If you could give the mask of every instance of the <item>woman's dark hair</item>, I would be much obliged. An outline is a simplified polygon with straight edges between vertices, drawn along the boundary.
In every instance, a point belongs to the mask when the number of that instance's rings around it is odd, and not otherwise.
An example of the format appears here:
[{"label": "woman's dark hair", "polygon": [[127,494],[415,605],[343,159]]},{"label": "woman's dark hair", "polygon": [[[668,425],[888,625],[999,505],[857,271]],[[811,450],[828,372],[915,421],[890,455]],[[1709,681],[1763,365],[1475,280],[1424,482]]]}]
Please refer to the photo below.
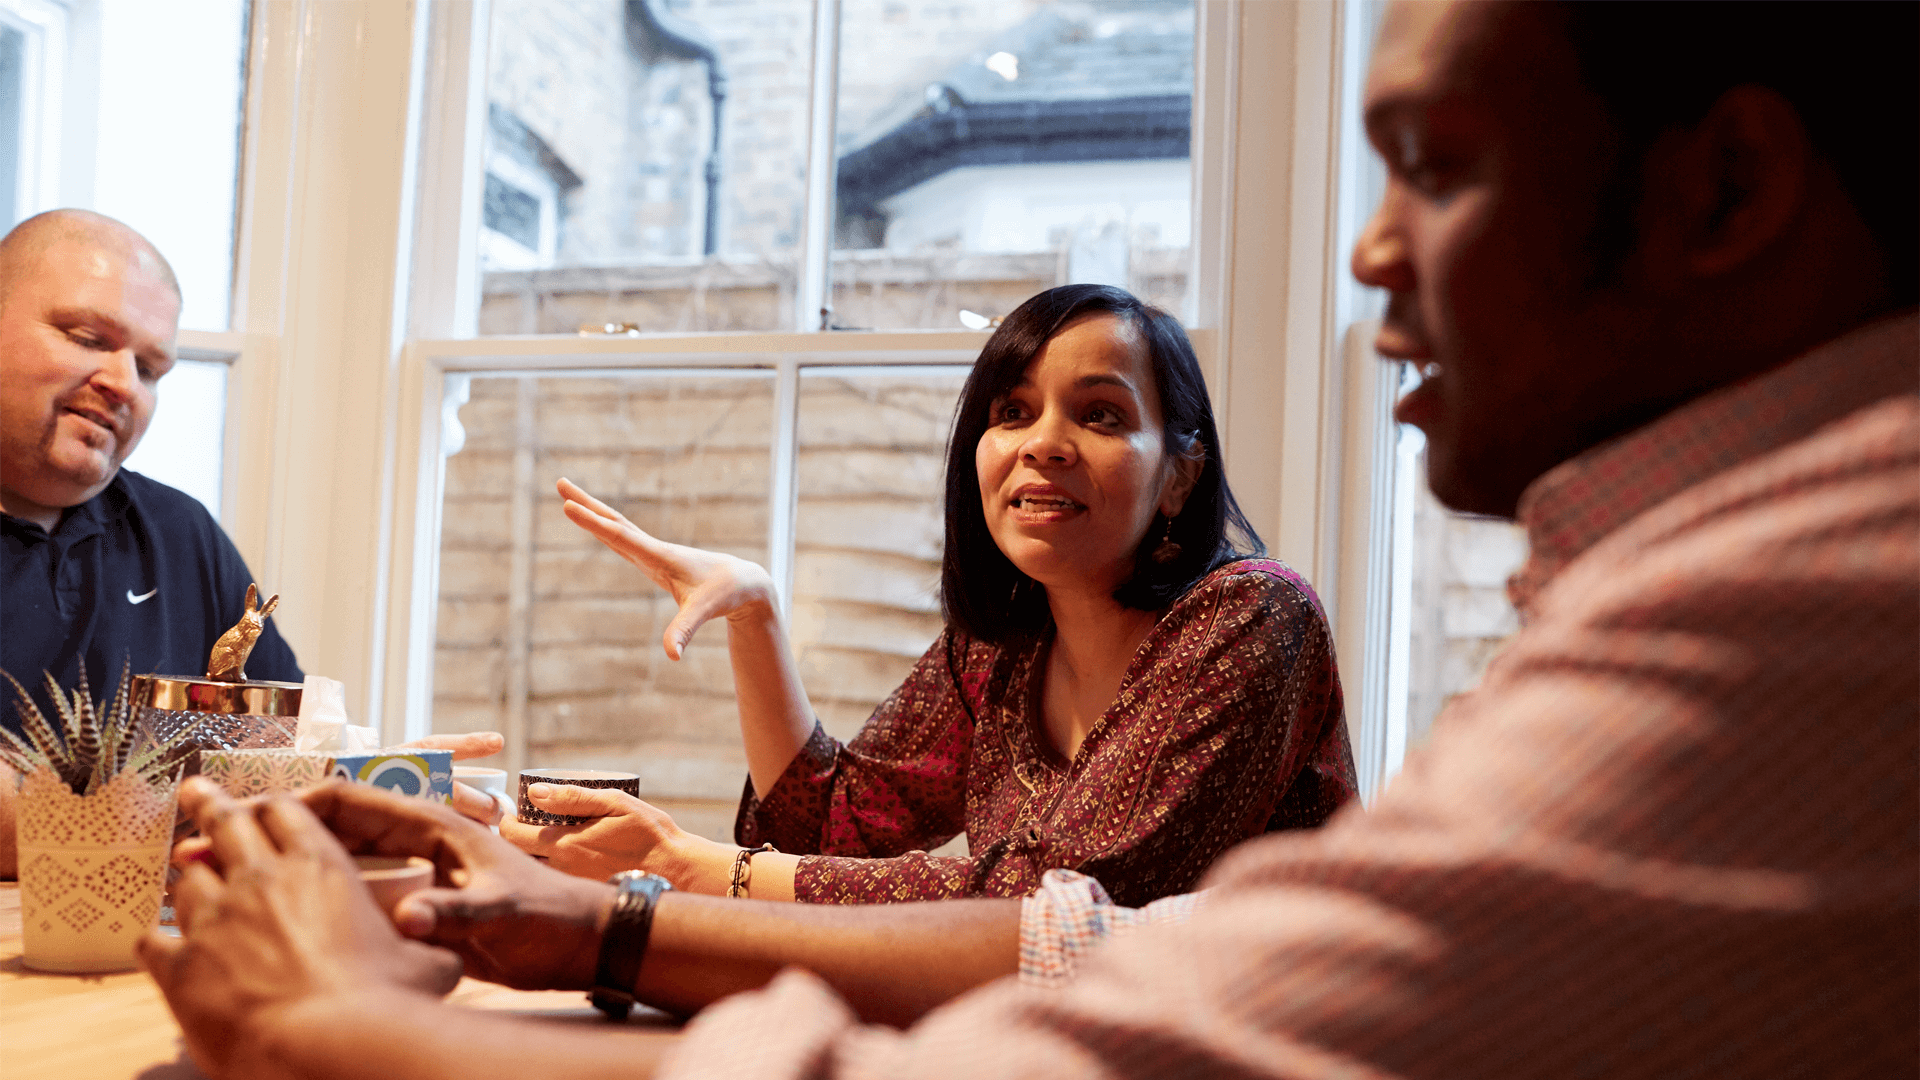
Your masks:
[{"label": "woman's dark hair", "polygon": [[1085,284],[1056,287],[1030,298],[1007,316],[982,350],[960,396],[947,455],[942,600],[947,621],[975,638],[995,642],[1044,630],[1051,619],[1043,588],[1016,568],[995,543],[985,520],[976,465],[976,446],[989,427],[993,403],[1014,388],[1043,346],[1070,323],[1088,314],[1111,313],[1134,327],[1146,343],[1163,422],[1164,443],[1172,455],[1204,454],[1199,476],[1181,512],[1171,522],[1170,539],[1181,546],[1178,557],[1163,565],[1150,557],[1168,523],[1157,512],[1136,554],[1134,575],[1113,594],[1123,605],[1142,610],[1164,609],[1213,569],[1236,558],[1264,554],[1264,545],[1236,503],[1224,477],[1220,444],[1205,383],[1187,335],[1174,317],[1115,287]]}]

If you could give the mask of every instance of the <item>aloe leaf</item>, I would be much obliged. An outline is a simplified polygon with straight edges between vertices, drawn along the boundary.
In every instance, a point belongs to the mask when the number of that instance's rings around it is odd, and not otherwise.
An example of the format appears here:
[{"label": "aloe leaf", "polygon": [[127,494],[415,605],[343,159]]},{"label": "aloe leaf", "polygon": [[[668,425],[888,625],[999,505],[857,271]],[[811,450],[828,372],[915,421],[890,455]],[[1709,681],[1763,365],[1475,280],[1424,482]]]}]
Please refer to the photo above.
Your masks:
[{"label": "aloe leaf", "polygon": [[75,760],[75,767],[90,791],[104,780],[99,768],[101,753],[101,735],[99,718],[96,711],[83,659],[78,666],[78,683],[70,693],[74,720],[67,744]]},{"label": "aloe leaf", "polygon": [[48,766],[64,778],[70,770],[71,761],[53,729],[25,689],[10,673],[0,670],[0,676],[4,676],[13,687],[19,699],[18,711],[22,721],[22,729],[45,760]]},{"label": "aloe leaf", "polygon": [[19,754],[38,764],[44,763],[40,753],[19,736],[4,727],[0,727],[0,740],[4,740],[5,747],[11,752]]},{"label": "aloe leaf", "polygon": [[36,758],[23,754],[10,746],[0,745],[0,761],[4,763],[15,772],[23,776],[36,770],[39,764]]},{"label": "aloe leaf", "polygon": [[42,672],[51,699],[57,711],[60,722],[58,730],[70,752],[77,739],[78,734],[77,721],[71,703],[50,672]]},{"label": "aloe leaf", "polygon": [[105,765],[108,773],[117,773],[123,766],[130,750],[133,736],[133,717],[131,664],[129,655],[123,659],[123,668],[119,685],[105,718],[103,742],[103,759],[110,759]]},{"label": "aloe leaf", "polygon": [[[76,703],[62,690],[49,671],[43,673],[49,694],[57,710],[61,721],[59,730],[64,744],[66,760],[61,770],[62,777],[76,793],[85,795],[91,770],[90,762],[84,759],[81,751],[82,735]],[[80,673],[84,689],[84,665]]]}]

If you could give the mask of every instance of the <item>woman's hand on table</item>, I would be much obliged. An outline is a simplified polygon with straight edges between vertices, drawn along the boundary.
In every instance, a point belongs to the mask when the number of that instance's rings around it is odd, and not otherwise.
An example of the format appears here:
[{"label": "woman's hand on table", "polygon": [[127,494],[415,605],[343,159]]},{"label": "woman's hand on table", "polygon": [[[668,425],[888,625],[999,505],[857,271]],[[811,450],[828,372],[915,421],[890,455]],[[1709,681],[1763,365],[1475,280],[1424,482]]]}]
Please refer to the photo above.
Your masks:
[{"label": "woman's hand on table", "polygon": [[510,817],[500,823],[500,837],[528,854],[545,859],[552,868],[579,877],[603,880],[623,870],[640,869],[667,878],[677,889],[715,894],[726,892],[727,876],[736,847],[717,844],[681,830],[667,813],[623,791],[558,784],[533,784],[528,787],[528,798],[537,808],[552,814],[589,817],[594,820],[579,825],[535,825]]},{"label": "woman's hand on table", "polygon": [[323,1001],[329,1008],[386,994],[416,996],[447,993],[460,978],[460,960],[450,951],[403,939],[375,903],[347,852],[306,807],[286,796],[244,803],[231,801],[211,782],[190,779],[181,789],[181,806],[196,819],[204,837],[174,890],[182,938],[151,931],[139,944],[140,962],[155,980],[181,1024],[194,1059],[216,1076],[269,1075],[277,1043],[308,1006]]},{"label": "woman's hand on table", "polygon": [[663,645],[668,656],[678,661],[697,628],[716,617],[777,619],[772,579],[765,569],[749,561],[721,553],[661,541],[641,529],[624,516],[564,478],[557,483],[567,518],[644,572],[654,583],[670,592],[680,609],[663,634]]}]

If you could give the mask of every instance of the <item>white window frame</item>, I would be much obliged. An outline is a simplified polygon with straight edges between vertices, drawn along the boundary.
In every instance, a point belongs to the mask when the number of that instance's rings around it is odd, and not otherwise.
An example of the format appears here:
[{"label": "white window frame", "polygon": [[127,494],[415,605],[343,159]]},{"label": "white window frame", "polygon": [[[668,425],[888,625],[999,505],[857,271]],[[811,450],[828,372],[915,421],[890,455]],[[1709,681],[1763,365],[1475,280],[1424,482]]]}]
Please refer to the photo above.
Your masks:
[{"label": "white window frame", "polygon": [[238,422],[239,414],[234,407],[236,382],[248,368],[242,363],[248,347],[247,335],[237,333],[190,330],[180,330],[175,341],[178,359],[225,364],[228,368],[226,402],[223,410],[220,491],[220,518],[223,528],[230,528],[239,494],[236,483],[236,470],[232,467],[237,455],[242,453],[243,425]]},{"label": "white window frame", "polygon": [[20,143],[20,173],[16,180],[16,203],[13,211],[16,221],[58,205],[61,182],[61,124],[48,122],[50,118],[63,116],[67,46],[70,16],[67,6],[54,0],[5,0],[0,5],[0,22],[24,34],[26,47],[23,59]]},{"label": "white window frame", "polygon": [[[831,235],[833,88],[837,80],[838,0],[821,0],[816,16],[803,279],[787,333],[577,338],[477,338],[477,242],[485,123],[486,0],[397,5],[377,0],[255,0],[235,314],[247,361],[229,393],[238,429],[230,531],[264,581],[283,594],[281,624],[306,668],[347,682],[353,714],[395,740],[424,733],[430,714],[442,460],[439,433],[447,375],[493,371],[750,367],[773,370],[778,385],[773,560],[781,581],[790,575],[793,410],[803,367],[968,363],[985,337],[968,332],[821,333]],[[1213,392],[1236,492],[1271,549],[1318,585],[1339,640],[1356,743],[1366,744],[1384,682],[1373,656],[1378,591],[1373,508],[1380,378],[1352,377],[1336,308],[1345,262],[1334,212],[1342,186],[1341,73],[1351,60],[1348,4],[1302,0],[1197,0],[1192,305],[1185,314]]]}]

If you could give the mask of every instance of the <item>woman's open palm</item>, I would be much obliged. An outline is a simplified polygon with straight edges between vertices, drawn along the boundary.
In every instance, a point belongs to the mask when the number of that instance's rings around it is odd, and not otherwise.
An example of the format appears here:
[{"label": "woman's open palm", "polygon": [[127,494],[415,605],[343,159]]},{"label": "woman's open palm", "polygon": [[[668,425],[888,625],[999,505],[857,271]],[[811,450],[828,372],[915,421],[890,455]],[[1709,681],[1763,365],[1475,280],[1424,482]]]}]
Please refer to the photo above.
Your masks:
[{"label": "woman's open palm", "polygon": [[737,557],[658,540],[569,480],[561,479],[557,485],[567,518],[634,565],[673,596],[680,609],[663,634],[663,645],[668,656],[678,661],[695,631],[708,620],[772,606],[773,591],[770,577],[762,567]]}]

